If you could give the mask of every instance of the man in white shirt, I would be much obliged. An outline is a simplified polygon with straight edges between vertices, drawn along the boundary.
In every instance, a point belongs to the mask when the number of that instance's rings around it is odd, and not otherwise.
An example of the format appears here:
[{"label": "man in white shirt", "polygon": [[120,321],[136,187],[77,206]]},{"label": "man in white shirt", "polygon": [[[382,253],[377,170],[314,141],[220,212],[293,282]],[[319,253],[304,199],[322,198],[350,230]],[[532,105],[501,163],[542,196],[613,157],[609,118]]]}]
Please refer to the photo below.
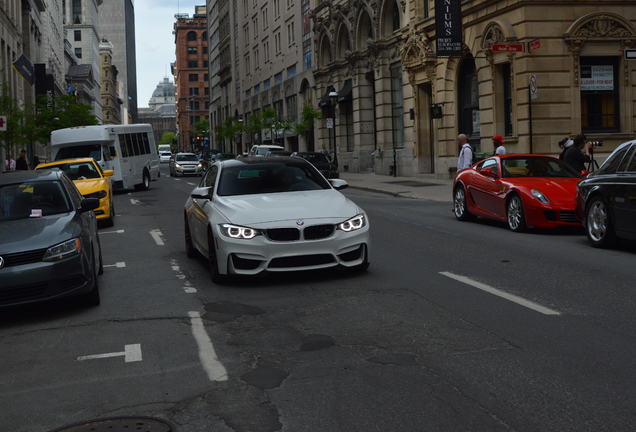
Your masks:
[{"label": "man in white shirt", "polygon": [[465,134],[460,134],[457,138],[458,147],[460,148],[460,152],[457,164],[457,172],[471,167],[472,163],[473,156],[472,149]]}]

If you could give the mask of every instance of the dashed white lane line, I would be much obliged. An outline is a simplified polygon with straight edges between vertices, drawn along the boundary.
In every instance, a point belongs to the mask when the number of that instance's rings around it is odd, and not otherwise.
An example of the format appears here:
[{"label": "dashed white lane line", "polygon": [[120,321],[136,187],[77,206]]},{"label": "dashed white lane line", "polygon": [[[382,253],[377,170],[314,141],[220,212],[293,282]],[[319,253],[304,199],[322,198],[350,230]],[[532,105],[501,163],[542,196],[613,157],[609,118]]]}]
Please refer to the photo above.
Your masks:
[{"label": "dashed white lane line", "polygon": [[187,182],[188,185],[192,186],[196,186],[196,184],[191,182]]},{"label": "dashed white lane line", "polygon": [[164,246],[165,244],[162,237],[163,237],[163,233],[158,229],[154,229],[150,231],[149,232],[149,233],[155,242],[158,246]]},{"label": "dashed white lane line", "polygon": [[191,330],[198,347],[200,361],[210,381],[228,381],[227,370],[219,360],[211,340],[206,330],[199,312],[192,311],[188,313],[191,321]]},{"label": "dashed white lane line", "polygon": [[465,276],[458,275],[450,272],[440,272],[441,275],[450,278],[488,293],[502,298],[517,304],[545,315],[550,315],[555,316],[561,315],[561,312],[548,308],[539,304],[515,295],[500,290],[483,283],[473,280]]},{"label": "dashed white lane line", "polygon": [[141,205],[141,201],[137,200],[138,199],[131,198],[130,201],[132,205]]},{"label": "dashed white lane line", "polygon": [[124,346],[124,351],[120,352],[114,352],[101,354],[97,354],[81,356],[77,357],[77,361],[83,361],[88,360],[109,358],[118,357],[123,357],[126,363],[142,361],[142,353],[140,344],[130,344]]},{"label": "dashed white lane line", "polygon": [[176,181],[181,181],[181,179],[174,177],[172,178]]},{"label": "dashed white lane line", "polygon": [[122,234],[126,231],[123,229],[118,229],[120,230],[108,231],[99,231],[99,234]]},{"label": "dashed white lane line", "polygon": [[103,265],[104,268],[112,267],[119,268],[126,268],[126,263],[124,262],[116,262],[118,263],[107,265]]}]

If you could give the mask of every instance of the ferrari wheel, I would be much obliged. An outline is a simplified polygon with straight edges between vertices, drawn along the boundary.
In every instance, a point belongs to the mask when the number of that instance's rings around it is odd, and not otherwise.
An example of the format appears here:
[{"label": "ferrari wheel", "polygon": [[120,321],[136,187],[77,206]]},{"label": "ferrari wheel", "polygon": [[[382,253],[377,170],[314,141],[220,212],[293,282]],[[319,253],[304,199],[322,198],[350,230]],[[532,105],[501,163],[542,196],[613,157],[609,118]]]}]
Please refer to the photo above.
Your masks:
[{"label": "ferrari wheel", "polygon": [[602,248],[611,246],[615,243],[616,239],[609,212],[606,204],[602,197],[598,196],[593,198],[587,208],[586,215],[586,234],[592,246]]},{"label": "ferrari wheel", "polygon": [[518,195],[513,195],[510,199],[507,206],[507,219],[508,225],[511,230],[515,232],[523,232],[527,228],[523,206],[521,199]]},{"label": "ferrari wheel", "polygon": [[459,185],[456,189],[454,194],[453,209],[455,215],[458,220],[463,221],[471,219],[472,215],[468,212],[467,205],[466,193],[463,186]]}]

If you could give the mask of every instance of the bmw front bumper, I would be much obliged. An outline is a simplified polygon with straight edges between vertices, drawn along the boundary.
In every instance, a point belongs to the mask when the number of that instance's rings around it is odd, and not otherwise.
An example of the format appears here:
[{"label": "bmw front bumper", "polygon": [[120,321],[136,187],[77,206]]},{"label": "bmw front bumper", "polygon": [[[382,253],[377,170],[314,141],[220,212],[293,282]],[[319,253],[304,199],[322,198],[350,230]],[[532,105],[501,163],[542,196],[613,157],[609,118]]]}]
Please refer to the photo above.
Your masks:
[{"label": "bmw front bumper", "polygon": [[[327,237],[316,240],[305,240],[301,234],[300,240],[290,241],[274,241],[266,233],[249,240],[229,238],[222,233],[220,227],[215,227],[216,254],[219,272],[223,274],[254,275],[264,272],[289,272],[321,269],[335,267],[342,267],[351,268],[361,265],[368,260],[369,250],[369,226],[368,219],[366,225],[361,229],[350,232],[346,232],[336,229]],[[277,227],[256,227],[265,232],[271,228],[286,228],[278,223]],[[286,227],[292,227],[293,223]]]}]

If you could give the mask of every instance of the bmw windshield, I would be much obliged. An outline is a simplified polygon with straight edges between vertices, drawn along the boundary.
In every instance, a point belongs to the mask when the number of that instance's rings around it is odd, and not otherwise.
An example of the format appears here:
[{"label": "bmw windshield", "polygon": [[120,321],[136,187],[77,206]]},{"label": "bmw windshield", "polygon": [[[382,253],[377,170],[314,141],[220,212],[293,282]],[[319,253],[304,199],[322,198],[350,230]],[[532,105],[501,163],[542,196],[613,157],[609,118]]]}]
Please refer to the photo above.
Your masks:
[{"label": "bmw windshield", "polygon": [[269,162],[271,163],[249,164],[224,167],[221,172],[217,194],[221,196],[227,196],[305,191],[331,189],[329,184],[310,164],[293,162]]},{"label": "bmw windshield", "polygon": [[39,182],[25,182],[0,186],[0,221],[34,218],[56,214],[71,212],[71,205],[62,185],[59,181],[41,181]]}]

